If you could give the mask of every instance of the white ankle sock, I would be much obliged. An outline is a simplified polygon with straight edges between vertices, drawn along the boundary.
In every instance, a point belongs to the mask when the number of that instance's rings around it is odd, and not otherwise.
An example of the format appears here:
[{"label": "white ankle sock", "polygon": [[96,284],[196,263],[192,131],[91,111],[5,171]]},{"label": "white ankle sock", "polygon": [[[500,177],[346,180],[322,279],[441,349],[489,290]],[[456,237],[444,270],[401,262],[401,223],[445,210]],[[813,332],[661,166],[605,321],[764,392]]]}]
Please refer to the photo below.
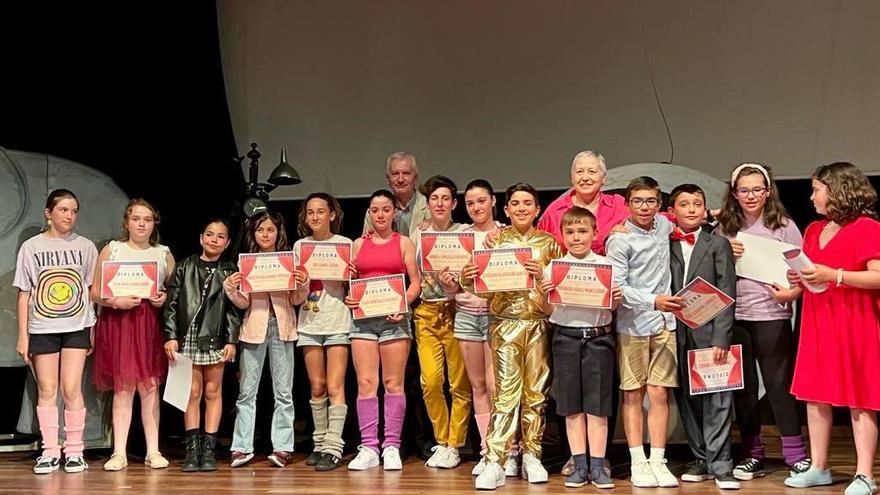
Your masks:
[{"label": "white ankle sock", "polygon": [[629,449],[631,457],[631,461],[634,463],[637,461],[646,460],[643,445],[638,445],[640,446],[630,447]]},{"label": "white ankle sock", "polygon": [[651,448],[650,451],[650,460],[654,461],[658,461],[664,459],[665,455],[665,448]]}]

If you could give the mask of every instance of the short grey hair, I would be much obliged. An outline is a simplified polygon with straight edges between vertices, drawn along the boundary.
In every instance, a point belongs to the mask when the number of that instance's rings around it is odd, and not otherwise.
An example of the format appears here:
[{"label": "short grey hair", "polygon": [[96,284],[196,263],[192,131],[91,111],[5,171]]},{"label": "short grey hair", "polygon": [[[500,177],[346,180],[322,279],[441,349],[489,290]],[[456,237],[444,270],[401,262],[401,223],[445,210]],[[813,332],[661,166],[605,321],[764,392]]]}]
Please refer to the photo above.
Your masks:
[{"label": "short grey hair", "polygon": [[392,161],[396,161],[407,160],[411,165],[412,170],[414,175],[418,177],[418,170],[417,166],[416,159],[413,154],[405,151],[398,151],[389,155],[386,161],[386,177],[390,175]]},{"label": "short grey hair", "polygon": [[572,171],[576,162],[581,159],[588,158],[595,158],[598,162],[600,166],[602,173],[605,174],[607,173],[606,165],[604,156],[600,153],[592,150],[585,150],[576,154],[572,160],[571,167]]}]

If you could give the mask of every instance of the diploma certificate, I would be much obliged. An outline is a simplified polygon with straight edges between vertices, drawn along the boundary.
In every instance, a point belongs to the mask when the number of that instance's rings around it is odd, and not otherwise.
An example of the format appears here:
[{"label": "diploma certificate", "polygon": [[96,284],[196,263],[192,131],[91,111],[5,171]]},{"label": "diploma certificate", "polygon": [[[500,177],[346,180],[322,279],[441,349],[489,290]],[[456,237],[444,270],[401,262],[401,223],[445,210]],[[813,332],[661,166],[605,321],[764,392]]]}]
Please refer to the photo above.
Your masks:
[{"label": "diploma certificate", "polygon": [[549,294],[549,301],[554,304],[610,309],[612,299],[611,295],[612,265],[605,263],[594,263],[581,261],[563,260],[551,260],[550,265],[550,278],[555,287]]},{"label": "diploma certificate", "polygon": [[239,255],[239,268],[242,276],[241,283],[241,291],[246,293],[251,292],[282,291],[294,290],[297,286],[294,274],[294,251],[284,251],[282,252],[258,253],[243,253]]},{"label": "diploma certificate", "polygon": [[101,275],[101,298],[132,296],[147,299],[158,296],[158,263],[154,261],[103,261]]}]

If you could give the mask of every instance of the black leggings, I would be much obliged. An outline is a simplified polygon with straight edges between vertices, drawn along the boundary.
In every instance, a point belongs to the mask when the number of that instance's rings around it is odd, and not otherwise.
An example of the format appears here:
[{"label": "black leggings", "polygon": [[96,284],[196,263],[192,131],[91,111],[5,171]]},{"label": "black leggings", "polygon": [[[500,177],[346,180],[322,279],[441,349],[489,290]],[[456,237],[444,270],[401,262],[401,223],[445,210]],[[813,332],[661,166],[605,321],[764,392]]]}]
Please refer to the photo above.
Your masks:
[{"label": "black leggings", "polygon": [[758,381],[755,360],[759,363],[766,393],[781,436],[790,436],[801,435],[801,427],[796,399],[790,392],[792,381],[795,349],[796,343],[790,320],[772,320],[770,321],[736,321],[733,331],[732,344],[741,344],[743,353],[744,389],[734,392],[734,406],[739,427],[743,438],[759,436],[761,429],[761,414],[758,398]]}]

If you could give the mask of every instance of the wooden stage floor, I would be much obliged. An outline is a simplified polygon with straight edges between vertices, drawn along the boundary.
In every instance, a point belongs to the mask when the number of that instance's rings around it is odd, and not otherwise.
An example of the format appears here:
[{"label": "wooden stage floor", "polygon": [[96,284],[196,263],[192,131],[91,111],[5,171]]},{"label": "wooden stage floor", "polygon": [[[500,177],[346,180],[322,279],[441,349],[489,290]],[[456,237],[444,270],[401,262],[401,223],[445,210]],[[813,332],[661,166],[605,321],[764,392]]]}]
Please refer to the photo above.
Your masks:
[{"label": "wooden stage floor", "polygon": [[[454,470],[436,470],[425,467],[419,459],[412,457],[406,460],[403,471],[386,473],[379,468],[364,472],[350,472],[343,468],[327,473],[318,473],[304,465],[305,454],[295,454],[293,464],[283,469],[270,467],[264,456],[257,456],[249,465],[232,470],[224,460],[217,472],[185,474],[180,471],[181,458],[172,459],[172,467],[164,470],[152,470],[144,467],[141,459],[129,457],[130,466],[122,472],[104,472],[101,467],[105,458],[86,454],[91,469],[83,473],[67,474],[61,471],[48,475],[37,476],[31,473],[34,453],[0,453],[0,494],[53,494],[76,495],[99,494],[197,494],[201,495],[240,494],[319,494],[346,495],[350,494],[437,495],[476,493],[470,471],[474,463],[468,462]],[[767,477],[743,483],[742,495],[769,495],[786,494],[821,495],[842,493],[854,472],[855,454],[851,439],[845,435],[836,435],[832,442],[832,465],[836,483],[829,487],[802,490],[787,488],[782,483],[788,472],[780,459],[779,438],[767,438],[769,460]],[[599,490],[591,486],[578,489],[564,488],[562,475],[551,474],[549,483],[531,485],[520,479],[508,478],[508,484],[494,492],[499,494],[600,493],[616,494],[627,493],[667,495],[677,493],[699,494],[720,492],[711,481],[698,484],[684,483],[677,489],[633,489],[628,480],[629,464],[615,463],[613,470],[616,486],[614,490]],[[682,446],[673,446],[670,467],[676,475],[685,469],[686,451]],[[615,445],[616,458],[623,459],[623,445]]]}]

